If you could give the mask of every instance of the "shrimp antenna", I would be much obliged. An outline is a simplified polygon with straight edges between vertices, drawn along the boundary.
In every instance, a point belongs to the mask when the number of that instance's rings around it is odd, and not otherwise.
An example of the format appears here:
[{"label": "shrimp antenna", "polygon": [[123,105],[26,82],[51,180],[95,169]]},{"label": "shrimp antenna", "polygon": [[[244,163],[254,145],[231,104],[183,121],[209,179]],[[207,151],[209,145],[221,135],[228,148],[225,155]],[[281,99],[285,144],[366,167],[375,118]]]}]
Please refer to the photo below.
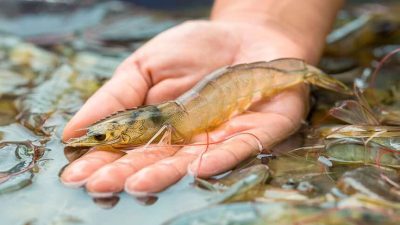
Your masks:
[{"label": "shrimp antenna", "polygon": [[215,141],[210,141],[210,137],[208,140],[206,138],[206,143],[201,143],[183,144],[169,144],[165,145],[159,144],[156,146],[150,146],[153,147],[164,147],[168,146],[177,147],[196,146],[200,146],[213,145],[220,144],[237,136],[245,134],[245,135],[249,135],[254,136],[257,142],[257,147],[260,154],[263,150],[264,149],[261,143],[261,140],[255,135],[251,133],[246,132],[242,132],[230,136],[221,140]]},{"label": "shrimp antenna", "polygon": [[209,134],[207,130],[206,133],[206,139],[207,143],[206,144],[206,148],[200,153],[199,157],[199,161],[195,172],[194,171],[194,176],[195,180],[197,178],[201,167],[202,161],[204,154],[208,151],[210,143],[209,136]]},{"label": "shrimp antenna", "polygon": [[315,129],[316,128],[320,127],[323,122],[324,122],[331,116],[330,111],[329,109],[328,111],[324,113],[323,117],[316,120],[314,124],[313,124],[311,128]]},{"label": "shrimp antenna", "polygon": [[374,71],[371,77],[370,83],[370,87],[374,87],[376,81],[377,75],[381,69],[385,62],[386,62],[393,56],[399,52],[400,52],[400,48],[398,48],[390,52],[385,56],[381,59],[377,67]]}]

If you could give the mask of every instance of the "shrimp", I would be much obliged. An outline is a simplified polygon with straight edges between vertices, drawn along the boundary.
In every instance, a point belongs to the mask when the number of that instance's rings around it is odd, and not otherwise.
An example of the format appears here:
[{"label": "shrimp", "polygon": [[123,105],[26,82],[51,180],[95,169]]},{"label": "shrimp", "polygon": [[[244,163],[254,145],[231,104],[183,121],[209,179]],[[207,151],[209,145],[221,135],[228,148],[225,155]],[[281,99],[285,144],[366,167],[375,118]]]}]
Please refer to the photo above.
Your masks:
[{"label": "shrimp", "polygon": [[125,149],[149,144],[157,141],[172,144],[188,143],[194,135],[209,131],[225,122],[230,118],[245,111],[258,99],[267,99],[292,87],[302,83],[311,84],[327,89],[351,95],[350,89],[340,82],[330,77],[315,67],[305,64],[301,59],[285,58],[267,62],[258,62],[225,67],[217,70],[207,76],[191,89],[175,100],[155,105],[143,106],[118,112],[95,123],[87,128],[87,135],[69,140],[66,144],[69,147],[91,147],[96,146],[97,149]]}]

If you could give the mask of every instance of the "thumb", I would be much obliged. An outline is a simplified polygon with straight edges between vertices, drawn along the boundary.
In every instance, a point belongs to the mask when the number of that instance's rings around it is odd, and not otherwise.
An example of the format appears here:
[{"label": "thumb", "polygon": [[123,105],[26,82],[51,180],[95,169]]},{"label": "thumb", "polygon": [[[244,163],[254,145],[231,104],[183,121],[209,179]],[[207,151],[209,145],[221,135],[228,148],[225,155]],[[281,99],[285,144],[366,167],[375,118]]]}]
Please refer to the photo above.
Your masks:
[{"label": "thumb", "polygon": [[87,101],[66,126],[62,137],[64,141],[84,134],[83,128],[117,111],[137,106],[142,104],[145,98],[145,96],[151,85],[150,79],[145,76],[139,69],[138,65],[134,59],[130,57],[123,62],[117,69],[113,77],[91,97]]}]

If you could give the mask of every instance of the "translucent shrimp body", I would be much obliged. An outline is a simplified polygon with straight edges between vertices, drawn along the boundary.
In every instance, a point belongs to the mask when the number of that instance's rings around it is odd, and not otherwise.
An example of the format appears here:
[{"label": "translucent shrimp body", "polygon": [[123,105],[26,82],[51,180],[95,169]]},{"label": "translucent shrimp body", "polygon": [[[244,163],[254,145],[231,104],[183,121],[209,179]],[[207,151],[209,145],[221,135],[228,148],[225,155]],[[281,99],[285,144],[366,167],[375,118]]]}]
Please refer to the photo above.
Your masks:
[{"label": "translucent shrimp body", "polygon": [[66,146],[75,147],[107,146],[120,149],[143,145],[158,140],[169,131],[171,143],[188,143],[194,135],[211,130],[228,120],[233,116],[241,113],[250,107],[253,102],[259,99],[267,99],[291,87],[304,83],[310,83],[328,89],[344,93],[350,93],[349,89],[338,81],[326,75],[316,68],[306,64],[300,59],[285,58],[267,62],[257,62],[226,67],[219,69],[207,76],[194,87],[175,100],[152,106],[145,106],[116,113],[90,126],[86,135],[69,141]]}]

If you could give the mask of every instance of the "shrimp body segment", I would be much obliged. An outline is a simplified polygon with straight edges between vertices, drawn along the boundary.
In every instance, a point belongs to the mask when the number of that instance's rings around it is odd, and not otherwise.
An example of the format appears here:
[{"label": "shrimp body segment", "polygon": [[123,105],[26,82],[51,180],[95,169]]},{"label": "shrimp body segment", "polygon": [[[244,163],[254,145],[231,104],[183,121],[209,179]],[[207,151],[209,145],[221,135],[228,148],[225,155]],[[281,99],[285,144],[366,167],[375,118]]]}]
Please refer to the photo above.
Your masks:
[{"label": "shrimp body segment", "polygon": [[188,143],[194,135],[211,130],[225,122],[233,116],[241,113],[250,107],[253,102],[260,99],[267,99],[292,87],[304,83],[311,84],[342,93],[351,94],[350,90],[343,84],[325,74],[316,68],[306,64],[301,59],[286,58],[267,62],[258,62],[225,67],[217,70],[207,76],[191,89],[173,101],[169,101],[158,105],[144,106],[116,113],[90,126],[86,135],[70,140],[66,145],[72,147],[110,147],[118,149],[124,149],[147,144],[159,140],[169,131],[171,143]]}]

